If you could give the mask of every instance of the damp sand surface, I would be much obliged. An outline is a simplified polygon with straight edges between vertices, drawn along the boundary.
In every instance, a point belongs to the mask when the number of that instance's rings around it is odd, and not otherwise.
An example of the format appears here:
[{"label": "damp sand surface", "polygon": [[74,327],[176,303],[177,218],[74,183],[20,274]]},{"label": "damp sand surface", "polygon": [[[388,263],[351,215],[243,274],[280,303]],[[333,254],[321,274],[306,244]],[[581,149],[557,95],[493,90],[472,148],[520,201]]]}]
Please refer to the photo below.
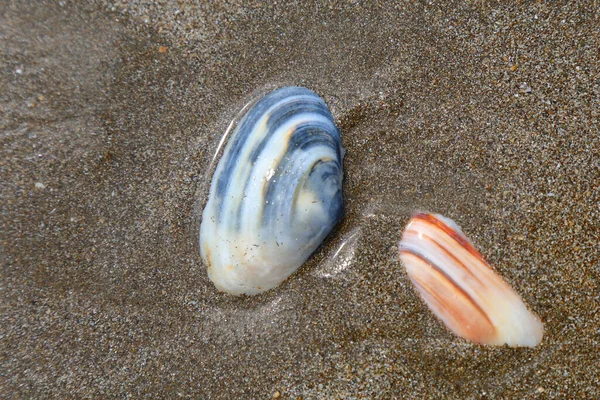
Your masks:
[{"label": "damp sand surface", "polygon": [[[231,399],[485,398],[599,398],[600,355],[600,128],[600,7],[596,1],[502,3],[462,2],[228,2],[129,1],[49,2],[3,0],[0,9],[0,398],[75,398],[132,397]],[[259,296],[235,298],[218,293],[208,279],[198,251],[198,227],[213,158],[226,127],[242,106],[258,95],[281,85],[306,85],[325,99],[338,123],[346,149],[344,190],[346,209],[344,220],[308,262],[280,287]],[[434,317],[416,295],[399,260],[396,246],[402,229],[415,210],[435,211],[455,220],[495,268],[545,323],[545,338],[537,348],[482,347],[453,336]]]}]

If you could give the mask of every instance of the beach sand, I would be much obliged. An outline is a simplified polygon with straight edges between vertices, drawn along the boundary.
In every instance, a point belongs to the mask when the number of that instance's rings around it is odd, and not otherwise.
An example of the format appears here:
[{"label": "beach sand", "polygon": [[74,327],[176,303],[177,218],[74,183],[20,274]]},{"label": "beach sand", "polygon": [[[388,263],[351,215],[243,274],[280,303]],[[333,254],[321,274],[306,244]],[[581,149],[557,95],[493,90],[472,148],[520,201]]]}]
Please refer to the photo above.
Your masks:
[{"label": "beach sand", "polygon": [[[333,2],[254,2],[104,1],[96,3],[0,0],[0,398],[203,398],[207,399],[572,398],[600,398],[600,130],[600,6],[597,1],[545,2]],[[246,102],[282,84],[307,86],[325,99],[338,123],[346,150],[344,193],[346,208],[344,220],[306,264],[278,288],[258,296],[236,298],[219,293],[209,281],[198,251],[198,229],[217,146],[228,124]],[[396,251],[403,226],[415,210],[435,211],[455,220],[495,268],[545,323],[545,338],[537,348],[483,347],[453,336],[429,311],[412,288]]]}]

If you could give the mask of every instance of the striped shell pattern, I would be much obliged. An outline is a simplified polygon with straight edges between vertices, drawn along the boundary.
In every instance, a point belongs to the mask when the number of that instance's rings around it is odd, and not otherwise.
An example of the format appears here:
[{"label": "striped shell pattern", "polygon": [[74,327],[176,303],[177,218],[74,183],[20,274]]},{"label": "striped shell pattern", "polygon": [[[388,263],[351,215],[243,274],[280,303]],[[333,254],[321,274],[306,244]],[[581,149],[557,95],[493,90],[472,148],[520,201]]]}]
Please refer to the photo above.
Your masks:
[{"label": "striped shell pattern", "polygon": [[259,293],[276,287],[302,265],[317,248],[341,218],[343,209],[342,188],[342,150],[340,134],[324,101],[312,91],[299,87],[283,87],[270,93],[251,106],[236,126],[213,175],[208,201],[203,212],[200,230],[200,251],[210,278],[219,290],[235,295]]},{"label": "striped shell pattern", "polygon": [[437,317],[443,321],[450,330],[462,337],[478,343],[494,345],[527,346],[531,347],[540,343],[543,335],[543,326],[538,317],[529,311],[519,295],[498,275],[490,267],[454,221],[437,214],[420,213],[414,216],[405,229],[399,246],[400,256],[410,278],[421,297]]}]

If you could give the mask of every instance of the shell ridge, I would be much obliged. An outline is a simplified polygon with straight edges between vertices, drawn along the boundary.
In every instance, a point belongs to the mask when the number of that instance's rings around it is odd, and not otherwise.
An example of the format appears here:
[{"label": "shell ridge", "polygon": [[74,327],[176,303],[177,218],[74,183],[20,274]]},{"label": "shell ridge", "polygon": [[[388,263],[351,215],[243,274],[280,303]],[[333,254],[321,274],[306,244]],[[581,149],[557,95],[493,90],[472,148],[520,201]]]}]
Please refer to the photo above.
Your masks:
[{"label": "shell ridge", "polygon": [[[478,310],[482,317],[484,317],[491,325],[495,325],[482,307],[477,298],[472,296],[469,292],[469,290],[465,288],[461,282],[456,280],[448,274],[446,270],[435,262],[430,259],[424,254],[415,249],[406,246],[401,252],[405,253],[409,253],[418,258],[425,264],[429,266],[436,273],[440,275],[463,295],[471,304],[474,308]],[[430,292],[431,288],[425,288]]]},{"label": "shell ridge", "polygon": [[[422,247],[427,248],[427,253],[435,257],[435,260],[430,260],[437,266],[444,269],[446,273],[455,281],[468,281],[470,285],[464,285],[469,292],[470,296],[477,300],[479,304],[485,303],[485,299],[481,298],[480,294],[485,285],[485,281],[482,280],[474,270],[482,267],[474,267],[470,265],[474,261],[466,259],[457,253],[457,249],[450,243],[437,235],[435,231],[426,233],[422,232],[417,232],[418,226],[414,225],[406,229],[405,234],[408,240],[418,235],[418,241]],[[412,248],[418,248],[419,244],[414,244]]]},{"label": "shell ridge", "polygon": [[[223,159],[223,164],[220,161],[218,166],[223,165],[223,170],[219,174],[235,169],[237,162],[240,158],[240,154],[243,150],[247,141],[253,136],[252,133],[257,132],[255,128],[260,120],[272,110],[280,106],[277,100],[285,96],[288,91],[284,89],[272,92],[260,100],[243,115],[235,129],[225,149]],[[227,191],[227,187],[222,187],[216,192],[222,195]],[[269,122],[266,120],[265,125]],[[229,180],[224,183],[229,183]]]},{"label": "shell ridge", "polygon": [[[258,196],[258,191],[262,189],[262,185],[265,178],[265,170],[268,164],[270,164],[271,169],[276,168],[280,162],[288,153],[289,146],[280,140],[281,133],[292,132],[291,137],[297,132],[297,127],[300,122],[311,118],[315,119],[316,114],[296,115],[299,113],[295,112],[286,114],[289,120],[282,122],[276,119],[277,123],[268,123],[260,140],[253,149],[249,149],[247,153],[250,153],[248,161],[243,163],[246,167],[241,169],[237,180],[245,183],[244,195],[249,196]],[[243,210],[250,202],[239,202],[240,208],[235,214],[238,229],[243,224],[243,220],[247,218],[259,219],[263,214],[266,203],[262,202],[251,202],[256,208]],[[258,160],[259,154],[268,149],[268,154],[272,154],[273,161],[267,160]],[[274,112],[289,105],[285,104],[275,105],[268,110]],[[294,101],[298,101],[303,100],[301,96],[293,97]],[[274,118],[269,115],[269,122]]]}]

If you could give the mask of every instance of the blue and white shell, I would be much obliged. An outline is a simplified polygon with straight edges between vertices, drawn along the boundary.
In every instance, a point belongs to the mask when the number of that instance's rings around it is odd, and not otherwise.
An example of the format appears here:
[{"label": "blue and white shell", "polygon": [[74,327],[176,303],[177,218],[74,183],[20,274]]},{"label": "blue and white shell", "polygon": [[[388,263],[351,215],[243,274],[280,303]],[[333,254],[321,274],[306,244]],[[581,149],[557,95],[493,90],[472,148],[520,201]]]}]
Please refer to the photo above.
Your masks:
[{"label": "blue and white shell", "polygon": [[208,202],[203,212],[200,230],[200,253],[207,267],[209,277],[219,290],[233,295],[256,294],[276,287],[300,267],[317,248],[341,218],[343,210],[342,185],[343,172],[342,167],[343,156],[340,133],[325,102],[312,91],[301,87],[283,87],[268,94],[251,107],[238,123],[218,164],[212,180]]}]

